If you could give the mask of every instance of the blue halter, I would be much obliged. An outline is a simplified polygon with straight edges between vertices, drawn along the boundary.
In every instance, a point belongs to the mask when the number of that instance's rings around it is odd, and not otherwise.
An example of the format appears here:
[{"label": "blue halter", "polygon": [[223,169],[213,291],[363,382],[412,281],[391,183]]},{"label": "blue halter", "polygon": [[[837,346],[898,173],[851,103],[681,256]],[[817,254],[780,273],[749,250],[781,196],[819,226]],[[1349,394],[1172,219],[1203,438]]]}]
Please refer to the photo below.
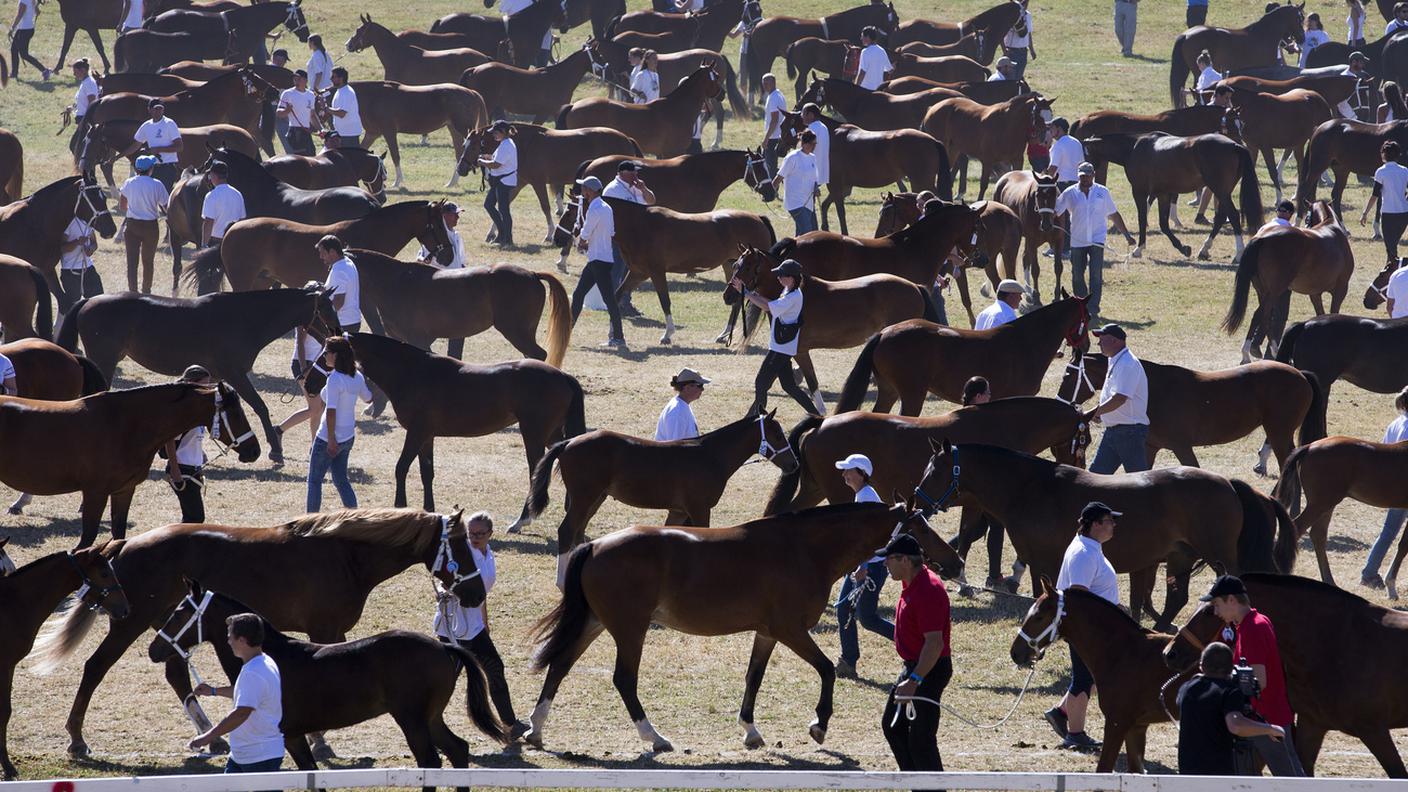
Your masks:
[{"label": "blue halter", "polygon": [[922,511],[925,515],[932,514],[935,510],[946,513],[947,509],[946,503],[950,497],[958,491],[961,469],[959,462],[958,449],[955,445],[952,449],[953,464],[951,484],[937,500],[933,498],[923,491],[922,485],[915,488],[914,493],[916,500],[924,502],[925,507]]}]

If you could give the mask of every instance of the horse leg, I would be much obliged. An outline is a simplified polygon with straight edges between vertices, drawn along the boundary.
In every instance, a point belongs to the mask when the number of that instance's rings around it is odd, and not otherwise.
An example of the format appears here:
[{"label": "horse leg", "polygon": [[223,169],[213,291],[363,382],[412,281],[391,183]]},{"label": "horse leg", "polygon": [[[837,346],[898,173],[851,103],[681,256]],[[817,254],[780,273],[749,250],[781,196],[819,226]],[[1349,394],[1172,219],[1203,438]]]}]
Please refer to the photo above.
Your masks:
[{"label": "horse leg", "polygon": [[960,299],[970,321],[970,328],[974,326],[976,322],[976,318],[972,308],[972,304],[967,277],[966,276],[966,269],[959,269],[955,274],[955,279],[957,283]]},{"label": "horse leg", "polygon": [[[1273,164],[1275,160],[1274,152],[1270,145],[1262,147],[1260,152],[1266,165],[1270,180],[1272,181],[1276,194],[1275,203],[1279,203],[1283,195],[1283,191],[1280,167]],[[1284,157],[1282,161],[1284,164]]]},{"label": "horse leg", "polygon": [[571,551],[584,540],[586,526],[605,501],[607,493],[604,489],[590,500],[581,497],[573,498],[570,486],[564,502],[565,512],[564,518],[558,530],[557,584],[560,590],[564,584],[568,557]]},{"label": "horse leg", "polygon": [[1367,734],[1357,735],[1379,762],[1390,778],[1403,778],[1408,777],[1408,772],[1397,749],[1391,733],[1388,729],[1380,729]]},{"label": "horse leg", "polygon": [[1168,224],[1166,216],[1166,210],[1173,202],[1173,197],[1166,194],[1159,197],[1159,206],[1160,230],[1171,242],[1180,255],[1186,258],[1192,253],[1191,246],[1185,245],[1177,238]]},{"label": "horse leg", "polygon": [[1197,260],[1210,260],[1210,249],[1214,239],[1228,220],[1232,205],[1230,192],[1225,196],[1216,196],[1216,205],[1213,222],[1208,235],[1198,253]]},{"label": "horse leg", "polygon": [[135,492],[135,486],[111,494],[111,515],[110,532],[113,539],[118,540],[125,539],[128,525],[128,517]]},{"label": "horse leg", "polygon": [[1270,313],[1270,318],[1265,330],[1267,342],[1267,350],[1266,357],[1274,359],[1278,352],[1280,341],[1284,333],[1289,314],[1292,292],[1288,289],[1273,303]]},{"label": "horse leg", "polygon": [[1146,748],[1147,726],[1143,725],[1135,725],[1127,734],[1125,739],[1127,772],[1134,774],[1144,774],[1144,757]]},{"label": "horse leg", "polygon": [[[1192,445],[1185,445],[1171,448],[1179,462],[1180,465],[1191,467],[1200,467]],[[1146,453],[1151,465],[1153,460],[1159,449],[1155,447],[1148,447]]]},{"label": "horse leg", "polygon": [[[65,59],[78,29],[76,27],[66,24],[65,26],[62,45],[54,71],[61,72],[63,68]],[[97,48],[102,58],[104,75],[110,71],[110,65],[106,56],[99,42]]]},{"label": "horse leg", "polygon": [[[92,546],[96,539],[100,524],[102,515],[107,506],[109,494],[105,492],[95,491],[84,491],[81,504],[82,525],[81,537],[76,549],[80,549]],[[115,533],[115,524],[113,528]]]},{"label": "horse leg", "polygon": [[1308,296],[1317,317],[1325,315],[1325,311],[1323,301],[1322,293],[1313,293]]},{"label": "horse leg", "polygon": [[275,430],[265,403],[247,376],[251,367],[241,367],[237,373],[227,376],[226,380],[257,415],[269,444],[268,458],[275,466],[282,465],[284,458],[281,437]]},{"label": "horse leg", "polygon": [[527,465],[529,492],[526,496],[520,516],[510,527],[511,532],[520,532],[532,523],[530,504],[533,473],[542,457],[550,439],[562,425],[552,426],[541,423],[530,416],[527,420],[520,419],[519,424],[521,438],[523,442]]},{"label": "horse leg", "polygon": [[[1329,728],[1315,721],[1302,716],[1298,720],[1293,731],[1294,747],[1297,755],[1308,777],[1314,776],[1314,768]],[[1399,769],[1402,770],[1402,761],[1398,760]]]},{"label": "horse leg", "polygon": [[[1310,521],[1310,531],[1313,545],[1315,550],[1322,581],[1335,586],[1328,560],[1327,552],[1328,530],[1334,510],[1332,506]],[[1310,507],[1307,503],[1306,511],[1310,512]]]},{"label": "horse leg", "polygon": [[109,631],[84,664],[80,685],[65,724],[65,728],[70,738],[68,753],[73,756],[88,756],[89,748],[83,737],[84,718],[95,690],[106,674],[125,652],[149,627],[147,621],[139,618],[109,619]]},{"label": "horse leg", "polygon": [[1127,734],[1125,724],[1108,718],[1105,723],[1102,738],[1103,743],[1101,753],[1097,763],[1096,773],[1113,773]]},{"label": "horse leg", "polygon": [[603,628],[595,616],[589,616],[588,621],[575,645],[554,659],[549,665],[539,698],[530,716],[531,730],[524,735],[525,742],[542,749],[544,728],[554,699],[563,680],[576,662],[602,632]]},{"label": "horse leg", "polygon": [[815,642],[806,629],[776,638],[816,670],[820,678],[821,684],[820,696],[816,708],[816,719],[809,726],[809,735],[818,744],[823,744],[833,709],[833,694],[835,679],[835,669],[833,664]]},{"label": "horse leg", "polygon": [[826,415],[825,401],[819,387],[819,382],[808,349],[799,349],[798,354],[794,356],[804,380],[807,391],[811,394],[819,415]]},{"label": "horse leg", "polygon": [[712,151],[716,151],[720,149],[723,143],[724,125],[724,105],[721,98],[710,99],[711,107],[711,111],[715,119],[716,129],[715,139],[710,149]]},{"label": "horse leg", "polygon": [[303,770],[317,770],[317,764],[308,745],[306,735],[291,735],[285,734],[284,741],[286,750],[298,769]]},{"label": "horse leg", "polygon": [[550,212],[548,198],[548,191],[546,183],[535,183],[532,186],[537,197],[547,225],[547,232],[543,241],[546,244],[551,244],[553,240],[556,225],[553,216]]},{"label": "horse leg", "polygon": [[1142,616],[1146,613],[1157,619],[1160,615],[1152,609],[1152,591],[1158,567],[1156,564],[1150,567],[1129,573],[1130,585],[1130,614],[1138,621],[1142,621]]},{"label": "horse leg", "polygon": [[[396,484],[393,506],[397,508],[405,508],[407,504],[406,483],[411,463],[419,454],[423,443],[418,433],[414,433],[408,430],[403,441],[403,446],[394,469]],[[433,509],[428,503],[425,510],[429,511]],[[429,491],[426,487],[426,497],[429,501]]]},{"label": "horse leg", "polygon": [[397,134],[393,131],[388,130],[385,135],[389,152],[393,163],[395,174],[394,183],[385,189],[392,190],[403,188],[403,176]]},{"label": "horse leg", "polygon": [[844,199],[837,198],[835,204],[842,235],[848,235],[848,230],[846,221]]},{"label": "horse leg", "polygon": [[[658,342],[663,345],[670,345],[675,328],[673,320],[666,273],[662,265],[651,270],[650,279],[655,290],[665,318],[665,329]],[[630,293],[630,289],[626,288],[631,279],[627,276],[615,298],[616,299]]]},{"label": "horse leg", "polygon": [[1397,576],[1404,558],[1408,553],[1408,532],[1405,532],[1396,550],[1395,555],[1385,577],[1385,583],[1389,599],[1395,601],[1399,599],[1396,583]]},{"label": "horse leg", "polygon": [[[392,717],[401,729],[418,768],[441,768],[443,763],[430,735],[430,730],[426,722],[424,713],[393,712]],[[422,792],[433,792],[433,788],[425,787]]]},{"label": "horse leg", "polygon": [[765,742],[754,722],[754,705],[769,661],[777,641],[760,633],[755,633],[752,649],[745,677],[745,690],[739,713],[739,723],[745,730],[745,746],[751,749],[764,748]]},{"label": "horse leg", "polygon": [[[827,197],[822,200],[821,207],[821,230],[829,230],[829,212],[832,205],[838,202],[837,194],[832,191],[828,184],[828,190]],[[838,208],[838,216],[840,211]]]},{"label": "horse leg", "polygon": [[1164,613],[1156,620],[1153,630],[1168,633],[1174,632],[1174,620],[1188,602],[1189,596],[1189,585],[1193,568],[1196,559],[1181,557],[1170,557],[1165,569],[1166,581]]},{"label": "horse leg", "polygon": [[433,486],[434,474],[434,436],[426,440],[420,451],[419,458],[419,466],[423,489],[423,509],[428,512],[434,512]]},{"label": "horse leg", "polygon": [[[1135,199],[1136,211],[1139,228],[1139,244],[1130,254],[1131,258],[1141,258],[1146,242],[1146,236],[1148,221],[1148,201],[1137,195]],[[1161,229],[1167,229],[1166,211],[1161,197],[1160,201],[1159,216]]]},{"label": "horse leg", "polygon": [[673,744],[656,730],[649,720],[638,697],[638,681],[640,664],[644,641],[649,628],[649,613],[644,613],[640,624],[622,625],[611,631],[617,645],[617,651],[613,682],[641,739],[651,744],[653,752],[666,752],[675,750]]}]

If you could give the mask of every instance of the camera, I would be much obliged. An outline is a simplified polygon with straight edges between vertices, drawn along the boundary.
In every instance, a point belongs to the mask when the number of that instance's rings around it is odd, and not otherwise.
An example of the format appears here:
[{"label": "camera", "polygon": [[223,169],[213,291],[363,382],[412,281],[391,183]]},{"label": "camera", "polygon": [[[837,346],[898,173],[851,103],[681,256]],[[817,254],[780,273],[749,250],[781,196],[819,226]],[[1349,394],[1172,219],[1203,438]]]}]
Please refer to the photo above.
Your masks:
[{"label": "camera", "polygon": [[1233,667],[1232,675],[1241,693],[1249,701],[1258,697],[1261,689],[1253,668],[1247,662],[1245,658],[1240,658],[1238,664]]}]

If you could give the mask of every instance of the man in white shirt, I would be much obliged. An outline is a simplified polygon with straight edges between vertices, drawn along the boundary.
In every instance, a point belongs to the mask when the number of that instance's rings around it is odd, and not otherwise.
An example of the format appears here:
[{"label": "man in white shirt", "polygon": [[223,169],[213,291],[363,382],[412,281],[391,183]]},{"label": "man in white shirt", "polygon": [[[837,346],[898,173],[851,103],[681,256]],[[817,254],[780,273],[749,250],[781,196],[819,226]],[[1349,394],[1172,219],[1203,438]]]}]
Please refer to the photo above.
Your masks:
[{"label": "man in white shirt", "polygon": [[662,410],[658,418],[654,437],[656,441],[665,442],[697,438],[700,434],[691,405],[702,396],[705,386],[712,381],[691,369],[685,368],[672,378],[670,385],[677,392]]},{"label": "man in white shirt", "polygon": [[[1123,233],[1128,244],[1133,245],[1134,241],[1117,209],[1109,192],[1105,187],[1094,182],[1094,166],[1084,161],[1078,167],[1078,182],[1060,193],[1055,209],[1057,216],[1067,214],[1069,223],[1069,240],[1074,292],[1076,296],[1089,296],[1087,307],[1091,316],[1098,316],[1103,285],[1104,250],[1107,218],[1112,217],[1116,229]],[[1087,268],[1089,272],[1090,283],[1088,292],[1086,285]]]},{"label": "man in white shirt", "polygon": [[1069,121],[1063,117],[1055,117],[1051,123],[1053,139],[1050,148],[1050,162],[1045,172],[1056,177],[1058,188],[1064,190],[1078,180],[1078,167],[1085,160],[1082,142],[1069,134]]},{"label": "man in white shirt", "polygon": [[602,346],[626,351],[622,328],[620,311],[614,298],[611,276],[613,241],[615,233],[613,208],[602,198],[602,183],[595,175],[576,181],[581,193],[582,221],[578,234],[577,248],[586,254],[588,260],[572,296],[572,312],[574,324],[579,316],[587,293],[593,288],[597,288],[603,296],[610,319],[610,337]]},{"label": "man in white shirt", "polygon": [[1293,227],[1292,219],[1295,212],[1294,203],[1288,199],[1284,199],[1277,204],[1274,217],[1262,226],[1257,232],[1258,236],[1266,232],[1282,227]]},{"label": "man in white shirt", "polygon": [[980,312],[976,319],[974,329],[979,331],[996,328],[1018,318],[1017,309],[1021,302],[1024,292],[1020,283],[1011,279],[1004,279],[998,284],[996,299],[992,305]]},{"label": "man in white shirt", "polygon": [[761,82],[762,90],[765,95],[764,110],[764,124],[765,130],[763,143],[761,147],[770,174],[777,174],[778,160],[781,155],[781,131],[788,105],[785,97],[777,87],[775,76],[769,72],[763,76]]},{"label": "man in white shirt", "polygon": [[149,120],[142,123],[134,133],[134,142],[121,155],[128,158],[145,147],[147,152],[157,156],[158,160],[152,175],[164,184],[169,194],[179,174],[179,152],[184,148],[180,130],[172,119],[166,117],[164,105],[160,98],[153,98],[148,102]]},{"label": "man in white shirt", "polygon": [[893,66],[884,50],[877,43],[880,37],[878,29],[873,26],[866,26],[861,33],[862,49],[854,82],[867,90],[874,90],[885,81],[887,74],[893,70]]},{"label": "man in white shirt", "polygon": [[354,333],[360,330],[362,319],[360,311],[360,282],[358,268],[344,253],[345,245],[336,235],[326,235],[319,240],[315,247],[321,262],[330,268],[324,286],[335,308],[338,322],[343,333]]},{"label": "man in white shirt", "polygon": [[[1112,566],[1103,553],[1102,545],[1113,538],[1120,514],[1102,502],[1092,501],[1084,507],[1078,521],[1078,532],[1066,549],[1056,586],[1058,591],[1081,590],[1090,592],[1114,604],[1118,604],[1118,579]],[[1063,748],[1085,751],[1099,748],[1101,744],[1085,734],[1085,721],[1090,697],[1094,692],[1094,677],[1072,647],[1070,653],[1072,676],[1068,690],[1059,704],[1045,713],[1045,719],[1063,740]]]},{"label": "man in white shirt", "polygon": [[227,183],[229,170],[227,164],[218,160],[211,164],[207,177],[213,186],[209,193],[205,196],[202,207],[202,247],[219,247],[229,227],[236,222],[246,217],[246,210],[243,197],[240,192]]},{"label": "man in white shirt", "polygon": [[[639,173],[644,164],[631,160],[625,160],[619,163],[616,177],[606,185],[602,193],[603,197],[621,200],[643,205],[655,205],[656,196]],[[627,267],[618,243],[613,236],[612,246],[613,260],[611,275],[613,288],[618,290],[627,275]],[[640,312],[633,304],[633,294],[627,293],[617,301],[622,317],[641,316]],[[602,294],[603,304],[607,295]]]},{"label": "man in white shirt", "polygon": [[96,81],[92,76],[90,62],[85,57],[72,62],[72,73],[79,82],[71,108],[75,130],[69,142],[69,150],[76,159],[80,153],[79,148],[80,141],[79,132],[84,128],[82,122],[91,104],[99,98],[100,89]]},{"label": "man in white shirt", "polygon": [[280,725],[282,714],[282,691],[280,671],[276,663],[262,651],[265,630],[263,621],[257,614],[245,613],[229,617],[227,621],[227,639],[230,650],[244,663],[233,686],[214,687],[202,682],[193,692],[201,696],[232,697],[234,709],[220,723],[190,741],[190,749],[199,750],[221,736],[229,735],[230,754],[225,773],[273,772],[280,769],[285,751]]},{"label": "man in white shirt", "polygon": [[321,126],[316,116],[315,107],[315,94],[308,89],[307,71],[300,69],[294,72],[294,86],[281,92],[278,102],[277,117],[287,121],[287,138],[285,147],[286,153],[313,156],[315,152],[312,136]]},{"label": "man in white shirt", "polygon": [[[364,130],[361,121],[357,94],[348,81],[348,71],[342,67],[337,67],[332,70],[331,79],[334,92],[329,112],[331,116],[331,126],[338,134],[339,146],[358,147]],[[397,184],[401,181],[398,173]]]},{"label": "man in white shirt", "polygon": [[987,79],[988,82],[993,82],[1013,80],[1018,79],[1015,75],[1015,64],[1013,60],[1005,56],[999,58],[995,66],[995,71]]},{"label": "man in white shirt", "polygon": [[97,248],[97,238],[94,229],[85,221],[74,217],[65,229],[60,247],[60,269],[59,273],[60,291],[57,297],[59,315],[64,315],[80,297],[93,297],[103,293],[103,283],[91,257]]},{"label": "man in white shirt", "polygon": [[169,196],[164,184],[150,175],[157,161],[153,155],[141,155],[134,162],[136,174],[122,184],[119,210],[125,214],[124,235],[129,291],[138,291],[138,262],[142,264],[141,293],[151,293],[156,249],[160,240],[159,217],[165,213]]},{"label": "man in white shirt", "polygon": [[1148,406],[1148,380],[1142,364],[1127,347],[1125,330],[1117,324],[1108,324],[1092,333],[1098,338],[1100,351],[1109,359],[1107,374],[1098,405],[1085,413],[1087,420],[1103,424],[1105,428],[1098,451],[1088,470],[1093,473],[1113,474],[1122,464],[1127,474],[1149,470],[1146,443],[1149,429]]},{"label": "man in white shirt", "polygon": [[779,185],[783,186],[783,207],[794,219],[795,235],[799,236],[817,229],[816,215],[814,209],[814,199],[818,185],[815,159],[813,155],[816,145],[816,136],[809,128],[801,133],[798,147],[786,155],[773,182],[775,190]]},{"label": "man in white shirt", "polygon": [[[207,430],[203,425],[194,427],[181,435],[166,442],[164,450],[167,462],[168,482],[177,496],[180,507],[182,523],[205,523],[205,512],[203,500],[203,470],[206,460],[202,445]],[[214,385],[214,381],[207,369],[199,365],[191,365],[186,368],[177,382],[208,386]]]},{"label": "man in white shirt", "polygon": [[827,185],[829,181],[829,149],[831,132],[821,119],[822,114],[820,108],[814,103],[809,102],[802,107],[801,118],[807,129],[811,131],[816,137],[816,146],[813,152],[816,161],[817,181],[818,187]]},{"label": "man in white shirt", "polygon": [[[466,265],[463,241],[456,228],[462,211],[455,202],[446,201],[442,208],[442,218],[450,244],[454,252],[454,258],[450,264],[442,265],[438,263],[427,248],[422,245],[417,256],[417,262],[442,269],[463,269]],[[447,343],[447,355],[461,360],[463,355],[464,338],[450,338]]]},{"label": "man in white shirt", "polygon": [[1004,36],[1002,43],[1004,54],[1013,60],[1015,79],[1024,79],[1026,65],[1029,59],[1034,61],[1036,57],[1033,36],[1032,18],[1028,6],[1028,0],[1020,0],[1023,10],[1017,21]]},{"label": "man in white shirt", "polygon": [[[1362,82],[1373,79],[1367,71],[1369,59],[1360,50],[1351,53],[1348,59],[1348,65],[1342,75],[1355,77]],[[1337,109],[1341,116],[1347,119],[1357,120],[1356,105],[1364,104],[1361,97],[1362,89],[1358,85],[1352,95],[1337,105]]]},{"label": "man in white shirt", "polygon": [[1400,259],[1398,268],[1390,276],[1385,289],[1386,309],[1391,319],[1395,319],[1408,316],[1408,267],[1404,267],[1404,260]]}]

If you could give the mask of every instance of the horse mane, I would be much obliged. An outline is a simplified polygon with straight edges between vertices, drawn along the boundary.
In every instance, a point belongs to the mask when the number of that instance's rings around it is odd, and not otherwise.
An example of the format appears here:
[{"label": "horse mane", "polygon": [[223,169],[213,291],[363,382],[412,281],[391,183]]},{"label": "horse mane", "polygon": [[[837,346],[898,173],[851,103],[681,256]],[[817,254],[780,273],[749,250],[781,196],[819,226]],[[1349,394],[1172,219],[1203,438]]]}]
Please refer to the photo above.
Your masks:
[{"label": "horse mane", "polygon": [[41,187],[23,200],[33,201],[47,199],[64,189],[68,188],[72,182],[84,178],[80,175],[69,176],[63,177]]},{"label": "horse mane", "polygon": [[348,248],[343,252],[360,267],[364,262],[375,267],[383,267],[389,269],[399,269],[399,274],[413,273],[418,274],[423,270],[427,275],[441,269],[428,264],[417,261],[405,261],[393,256],[373,250],[361,248]]},{"label": "horse mane", "polygon": [[1018,15],[1013,13],[1013,6],[1018,5],[1010,0],[979,13],[963,21],[960,25],[960,31],[966,31],[981,26],[986,28],[995,20],[1000,19],[1004,13],[1013,15],[1014,25]]},{"label": "horse mane", "polygon": [[1296,590],[1314,594],[1337,597],[1343,600],[1345,605],[1364,606],[1371,606],[1375,605],[1362,597],[1344,589],[1313,579],[1294,575],[1263,572],[1247,572],[1239,576],[1245,582],[1253,582],[1273,587]]},{"label": "horse mane", "polygon": [[150,392],[166,390],[179,390],[182,398],[189,392],[205,392],[214,390],[213,386],[207,386],[189,382],[169,382],[145,385],[122,389],[112,389],[93,396],[108,395],[116,396],[129,394],[134,396]]},{"label": "horse mane", "polygon": [[958,201],[944,202],[944,206],[932,215],[922,216],[912,224],[891,234],[887,238],[898,244],[905,244],[915,241],[915,237],[930,231],[931,227],[941,222],[947,223],[952,219],[948,214],[960,209],[972,211],[968,205]]},{"label": "horse mane", "polygon": [[706,439],[711,437],[720,435],[728,431],[738,428],[744,424],[757,422],[757,416],[749,414],[742,417],[708,432],[691,439],[677,442],[677,445],[688,446],[696,446],[702,443]]},{"label": "horse mane", "polygon": [[1069,598],[1084,599],[1098,604],[1096,609],[1103,609],[1115,620],[1145,636],[1163,635],[1141,625],[1119,605],[1111,602],[1087,590],[1073,589],[1065,589],[1065,596]]},{"label": "horse mane", "polygon": [[59,551],[48,554],[21,566],[17,566],[14,572],[4,576],[0,576],[0,589],[6,586],[18,586],[23,585],[22,578],[28,575],[48,571],[44,569],[48,562],[54,561],[69,551]]},{"label": "horse mane", "polygon": [[1033,404],[1058,404],[1074,413],[1080,412],[1080,408],[1063,400],[1049,397],[1030,395],[1012,396],[996,399],[983,403],[957,407],[952,412],[957,412],[961,410],[986,411],[993,412],[1001,410],[1014,409]]},{"label": "horse mane", "polygon": [[391,546],[409,546],[416,552],[426,552],[439,537],[440,516],[418,510],[385,508],[363,508],[324,513],[310,514],[290,520],[279,527],[292,536],[310,538],[328,538]]},{"label": "horse mane", "polygon": [[752,520],[749,524],[778,520],[782,518],[796,519],[810,518],[820,516],[844,517],[866,511],[875,511],[882,508],[888,511],[894,508],[894,504],[870,502],[854,502],[848,503],[819,505],[807,508],[800,511],[791,511]]}]

